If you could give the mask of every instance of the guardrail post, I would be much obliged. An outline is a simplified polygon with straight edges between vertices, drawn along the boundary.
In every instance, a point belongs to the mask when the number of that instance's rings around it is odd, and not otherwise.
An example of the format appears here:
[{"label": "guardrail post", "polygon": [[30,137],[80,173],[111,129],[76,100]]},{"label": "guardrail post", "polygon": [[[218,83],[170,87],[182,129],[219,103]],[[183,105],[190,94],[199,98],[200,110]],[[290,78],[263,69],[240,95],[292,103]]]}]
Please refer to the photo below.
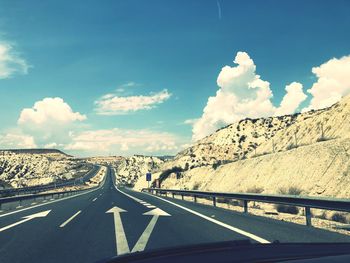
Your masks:
[{"label": "guardrail post", "polygon": [[172,194],[172,198],[174,198],[175,194],[173,192]]},{"label": "guardrail post", "polygon": [[244,212],[244,213],[248,213],[248,201],[247,200],[243,200]]},{"label": "guardrail post", "polygon": [[193,198],[194,196],[194,202],[197,203],[197,196],[194,195]]},{"label": "guardrail post", "polygon": [[312,226],[311,217],[312,219],[311,210],[310,212],[310,207],[305,207],[305,211],[306,223],[307,226]]},{"label": "guardrail post", "polygon": [[181,194],[181,197],[183,201],[184,199],[184,194]]},{"label": "guardrail post", "polygon": [[216,197],[214,195],[213,200],[213,206],[216,206]]}]

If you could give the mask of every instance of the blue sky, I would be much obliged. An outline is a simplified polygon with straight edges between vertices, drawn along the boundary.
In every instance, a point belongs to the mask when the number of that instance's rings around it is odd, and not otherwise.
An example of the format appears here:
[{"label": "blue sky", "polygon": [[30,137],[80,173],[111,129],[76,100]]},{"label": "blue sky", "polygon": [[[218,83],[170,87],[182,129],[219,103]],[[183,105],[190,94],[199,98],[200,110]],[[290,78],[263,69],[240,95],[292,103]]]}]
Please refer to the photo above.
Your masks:
[{"label": "blue sky", "polygon": [[[350,54],[350,30],[350,1],[231,1],[227,0],[175,1],[8,1],[0,0],[0,43],[11,47],[9,53],[15,60],[3,65],[17,69],[8,76],[0,79],[0,96],[1,148],[57,145],[57,147],[78,155],[105,154],[130,154],[134,153],[157,154],[175,153],[191,141],[193,125],[184,124],[185,120],[193,119],[207,121],[203,113],[209,97],[215,95],[219,88],[217,79],[222,68],[227,65],[233,68],[238,65],[233,63],[238,51],[244,52],[255,62],[256,74],[269,83],[273,96],[270,100],[274,107],[278,107],[286,93],[285,86],[293,82],[300,83],[307,98],[298,100],[296,111],[308,106],[312,98],[307,92],[319,79],[311,70],[334,58],[340,59]],[[84,118],[70,119],[59,125],[63,130],[56,128],[47,130],[50,121],[55,122],[55,116],[47,115],[48,122],[35,123],[33,116],[19,123],[20,116],[23,109],[33,107],[34,103],[58,96],[71,108],[72,112],[81,114]],[[135,111],[117,111],[113,114],[98,114],[96,102],[104,95],[112,93],[115,98],[133,97],[127,100],[121,99],[117,103],[131,103],[139,96],[151,97],[162,92],[167,92],[167,98]],[[211,127],[196,125],[202,130],[195,139],[235,119],[214,119],[210,117]],[[94,144],[93,140],[98,140],[96,131],[107,132],[114,144],[108,145],[104,142]],[[92,140],[87,148],[75,144],[84,132]],[[279,111],[271,108],[264,112],[254,113],[252,117],[264,116]],[[160,136],[165,138],[150,147],[147,141]],[[132,138],[124,144],[118,139],[118,135]],[[18,145],[14,142],[23,138],[25,142]],[[235,87],[230,86],[230,92],[238,96],[234,91]],[[144,137],[138,133],[145,131],[149,136]],[[236,117],[245,116],[245,110]],[[26,70],[17,59],[25,63]],[[251,100],[254,94],[248,94]]]}]

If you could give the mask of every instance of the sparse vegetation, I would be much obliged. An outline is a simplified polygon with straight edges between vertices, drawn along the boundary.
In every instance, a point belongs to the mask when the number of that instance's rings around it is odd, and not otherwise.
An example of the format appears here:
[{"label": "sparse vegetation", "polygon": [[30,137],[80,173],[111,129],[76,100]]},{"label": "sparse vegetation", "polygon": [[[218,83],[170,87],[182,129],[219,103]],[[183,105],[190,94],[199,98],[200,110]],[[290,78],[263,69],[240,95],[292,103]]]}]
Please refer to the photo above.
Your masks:
[{"label": "sparse vegetation", "polygon": [[200,188],[200,184],[199,183],[195,183],[193,186],[192,190],[198,190]]},{"label": "sparse vegetation", "polygon": [[321,137],[317,139],[316,142],[321,142],[331,140],[331,138],[323,137]]},{"label": "sparse vegetation", "polygon": [[[297,214],[299,213],[299,208],[295,206],[292,206],[280,204],[276,204],[275,206],[277,211],[282,213]],[[303,192],[302,191],[301,189],[297,187],[291,186],[292,187],[284,188],[280,188],[278,191],[279,194],[286,195],[299,195]]]},{"label": "sparse vegetation", "polygon": [[246,192],[249,193],[262,193],[264,190],[264,188],[262,187],[253,186],[253,187],[247,189]]},{"label": "sparse vegetation", "polygon": [[159,182],[161,183],[166,179],[168,178],[171,173],[177,173],[185,171],[180,167],[176,166],[174,167],[173,167],[162,172],[159,177]]},{"label": "sparse vegetation", "polygon": [[284,195],[300,195],[302,193],[302,189],[299,188],[294,186],[290,186],[292,187],[285,188],[285,187],[278,189],[278,193]]},{"label": "sparse vegetation", "polygon": [[289,144],[286,148],[286,150],[291,150],[295,148],[296,148],[298,147],[294,144],[293,143]]},{"label": "sparse vegetation", "polygon": [[215,171],[222,163],[220,159],[218,162],[217,160],[217,162],[212,164],[212,167]]},{"label": "sparse vegetation", "polygon": [[278,204],[275,206],[277,211],[281,213],[296,214],[300,213],[299,212],[299,208],[294,206],[282,205],[283,204]]},{"label": "sparse vegetation", "polygon": [[335,212],[334,212],[331,217],[330,219],[333,221],[343,223],[348,223],[348,221],[346,217],[343,213]]}]

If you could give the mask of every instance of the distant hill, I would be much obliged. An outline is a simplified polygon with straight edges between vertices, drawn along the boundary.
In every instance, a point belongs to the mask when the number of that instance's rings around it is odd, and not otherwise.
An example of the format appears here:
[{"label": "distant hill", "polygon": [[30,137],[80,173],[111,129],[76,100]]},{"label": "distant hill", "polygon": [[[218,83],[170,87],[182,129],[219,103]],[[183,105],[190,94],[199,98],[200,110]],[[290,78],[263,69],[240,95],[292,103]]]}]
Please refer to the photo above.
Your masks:
[{"label": "distant hill", "polygon": [[1,149],[0,152],[6,152],[4,151],[16,153],[29,154],[61,154],[67,156],[71,156],[65,153],[60,150],[56,149],[48,149],[42,148],[44,149],[36,148],[34,149]]}]

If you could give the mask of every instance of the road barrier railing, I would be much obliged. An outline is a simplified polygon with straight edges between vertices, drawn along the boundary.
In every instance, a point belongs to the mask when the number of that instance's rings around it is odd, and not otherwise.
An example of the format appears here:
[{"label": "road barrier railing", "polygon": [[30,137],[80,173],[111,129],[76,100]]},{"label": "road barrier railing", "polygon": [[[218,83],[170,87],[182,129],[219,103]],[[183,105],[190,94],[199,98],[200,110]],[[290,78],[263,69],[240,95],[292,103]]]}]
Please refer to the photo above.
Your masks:
[{"label": "road barrier railing", "polygon": [[306,225],[313,226],[311,221],[312,217],[311,208],[335,211],[350,212],[350,199],[322,198],[288,195],[269,195],[250,193],[238,193],[216,192],[189,190],[163,189],[159,188],[144,188],[142,191],[158,195],[166,195],[170,194],[173,198],[177,195],[182,197],[183,201],[185,196],[189,196],[193,197],[193,201],[197,203],[197,198],[202,198],[211,199],[215,207],[218,198],[222,198],[242,201],[243,203],[244,213],[248,213],[248,202],[258,202],[276,204],[286,205],[290,206],[303,207],[305,212],[304,214],[306,218]]},{"label": "road barrier railing", "polygon": [[43,185],[27,187],[17,188],[4,189],[0,190],[0,197],[6,197],[10,196],[23,195],[34,194],[62,187],[81,185],[88,181],[98,172],[99,168],[99,166],[94,165],[88,172],[81,177],[58,182],[55,182]]},{"label": "road barrier railing", "polygon": [[[99,187],[104,184],[107,176],[107,171],[108,173],[109,169],[106,169],[106,173],[103,179],[97,186],[81,189],[75,189],[60,191],[55,191],[57,190],[51,188],[42,190],[48,191],[49,192],[34,193],[18,195],[5,197],[0,198],[0,210],[2,210],[4,204],[17,202],[19,206],[22,206],[24,201],[27,200],[31,200],[35,201],[40,198],[42,198],[45,200],[48,198],[52,199],[56,199],[73,195],[75,195],[81,192],[92,190]],[[66,186],[74,186],[72,185],[63,185]],[[96,169],[96,175],[97,173],[98,169],[97,171]]]}]

